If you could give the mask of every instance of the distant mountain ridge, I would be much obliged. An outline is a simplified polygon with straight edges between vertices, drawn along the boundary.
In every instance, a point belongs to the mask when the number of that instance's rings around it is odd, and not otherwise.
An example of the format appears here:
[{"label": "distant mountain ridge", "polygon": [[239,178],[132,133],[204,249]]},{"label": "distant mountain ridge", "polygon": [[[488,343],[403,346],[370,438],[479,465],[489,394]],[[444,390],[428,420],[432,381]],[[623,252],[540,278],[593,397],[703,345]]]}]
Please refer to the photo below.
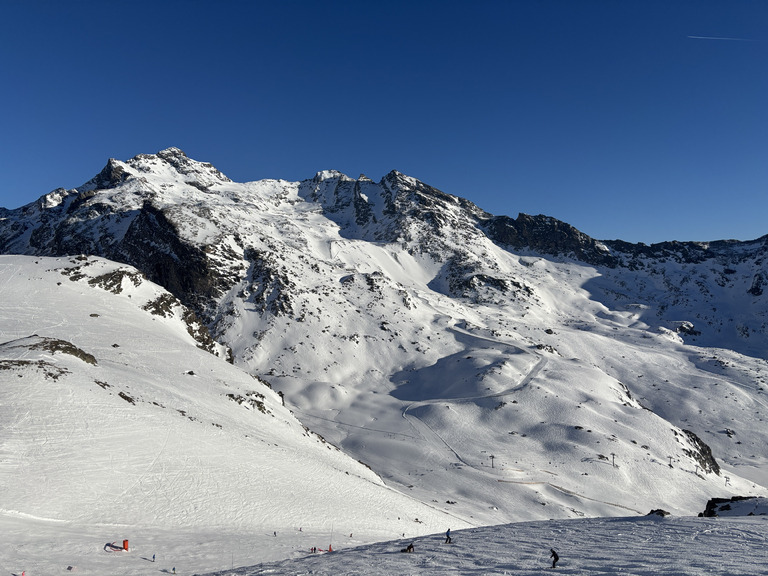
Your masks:
[{"label": "distant mountain ridge", "polygon": [[[226,189],[228,185],[238,186],[210,164],[192,160],[176,147],[155,154],[141,154],[126,162],[110,159],[103,171],[76,190],[57,189],[29,205],[6,212],[0,223],[0,253],[47,255],[93,254],[136,266],[152,280],[165,287],[209,322],[217,316],[217,299],[233,287],[243,273],[241,254],[249,248],[240,236],[239,222],[217,219],[213,207],[248,206],[248,199]],[[710,263],[717,287],[746,292],[745,301],[752,305],[768,283],[768,235],[752,241],[667,242],[651,245],[595,240],[567,224],[551,217],[520,214],[516,219],[488,214],[471,202],[445,193],[393,170],[377,184],[364,176],[356,180],[335,171],[326,171],[299,183],[268,181],[248,183],[244,189],[255,191],[253,209],[260,210],[259,202],[280,202],[280,194],[269,200],[269,188],[294,189],[294,203],[302,199],[319,207],[326,218],[338,225],[341,237],[371,242],[400,243],[410,252],[423,252],[438,260],[446,260],[445,273],[453,276],[453,295],[465,295],[463,288],[478,280],[490,289],[517,286],[517,279],[497,277],[483,269],[489,265],[456,246],[489,241],[509,251],[530,251],[546,256],[568,258],[609,269],[625,268],[664,283],[676,302],[688,299],[685,275],[676,282],[663,267],[668,261],[688,267]],[[210,220],[210,224],[219,228],[213,239],[197,237],[186,225],[199,226],[189,219]],[[761,347],[768,349],[764,323],[760,327],[746,326],[746,332],[759,335]],[[705,322],[715,325],[728,320],[707,315]],[[225,237],[231,242],[227,249],[217,243]],[[707,297],[720,299],[699,284]],[[186,206],[191,215],[182,216],[181,206]],[[706,345],[716,345],[714,339],[706,339]]]},{"label": "distant mountain ridge", "polygon": [[[634,510],[671,506],[662,499],[677,497],[680,509],[698,509],[718,473],[717,460],[739,467],[760,487],[768,437],[762,396],[768,357],[768,236],[749,242],[635,244],[596,240],[561,221],[542,215],[496,216],[467,201],[393,170],[378,182],[327,170],[299,183],[276,180],[234,183],[211,165],[188,158],[180,149],[171,148],[123,161],[111,159],[99,174],[75,190],[57,189],[29,205],[0,213],[0,253],[41,256],[93,255],[133,266],[196,313],[215,339],[230,348],[233,362],[281,390],[301,421],[371,467],[392,485],[409,487],[420,500],[463,501],[462,515],[487,522],[508,520],[512,512],[482,499],[515,489],[525,501],[554,504],[545,511],[525,510],[529,518],[611,512],[617,505]],[[566,446],[591,466],[611,461],[611,469],[559,471],[555,481],[545,454],[563,454]],[[615,443],[638,462],[634,477],[612,478],[611,450],[592,444],[602,426],[602,443]],[[488,488],[485,496],[468,487],[461,494],[435,495],[441,477],[462,472]],[[741,423],[724,423],[721,389],[750,407]],[[519,470],[520,478],[488,476],[486,455],[498,451],[499,466]],[[618,481],[628,494],[625,502],[601,502],[599,488]],[[675,488],[653,486],[651,468],[670,459],[663,480]],[[417,481],[404,472],[408,462],[427,462]],[[688,476],[678,477],[674,457],[689,462]],[[441,442],[450,448],[446,456],[429,456]],[[702,472],[708,483],[689,483]],[[654,437],[644,442],[635,430]],[[420,439],[403,446],[409,434]]]}]

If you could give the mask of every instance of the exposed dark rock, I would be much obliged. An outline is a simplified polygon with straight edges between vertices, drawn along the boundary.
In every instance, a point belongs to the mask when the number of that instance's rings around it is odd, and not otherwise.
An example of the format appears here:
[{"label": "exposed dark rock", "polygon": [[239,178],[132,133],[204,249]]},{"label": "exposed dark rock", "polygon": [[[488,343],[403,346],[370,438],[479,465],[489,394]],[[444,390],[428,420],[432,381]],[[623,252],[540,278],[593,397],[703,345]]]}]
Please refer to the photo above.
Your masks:
[{"label": "exposed dark rock", "polygon": [[699,517],[718,517],[718,512],[731,510],[730,504],[736,502],[744,501],[754,499],[754,497],[742,496],[736,496],[729,498],[713,498],[708,501],[704,512],[699,513]]},{"label": "exposed dark rock", "polygon": [[141,210],[127,230],[123,239],[116,247],[109,246],[103,255],[111,259],[128,263],[142,271],[152,281],[159,284],[178,297],[180,301],[206,319],[210,319],[212,304],[211,299],[216,297],[224,290],[230,289],[231,285],[220,285],[223,279],[216,274],[203,248],[183,241],[174,225],[165,215],[162,210],[157,209],[149,202],[145,202]]},{"label": "exposed dark rock", "polygon": [[549,255],[571,257],[588,263],[615,267],[620,262],[603,245],[570,225],[551,217],[541,215],[531,216],[521,213],[516,220],[506,216],[494,216],[484,223],[483,229],[490,239],[504,247],[511,247],[517,249],[529,248]]},{"label": "exposed dark rock", "polygon": [[260,312],[268,311],[274,315],[292,314],[293,308],[290,294],[295,285],[284,266],[280,265],[277,255],[253,249],[246,249],[245,258],[252,264],[248,274],[250,285],[247,293],[243,293],[244,297],[255,304]]},{"label": "exposed dark rock", "polygon": [[689,430],[683,430],[689,441],[696,448],[693,451],[685,449],[682,451],[695,460],[702,468],[707,473],[711,472],[720,475],[720,468],[712,454],[710,447],[699,438],[696,434]]},{"label": "exposed dark rock", "polygon": [[95,357],[91,354],[86,352],[69,342],[60,339],[42,338],[37,342],[29,345],[29,350],[43,350],[53,353],[64,353],[75,357],[89,364],[95,365],[97,363]]},{"label": "exposed dark rock", "polygon": [[[533,289],[494,259],[474,247],[492,242],[506,250],[521,249],[546,256],[577,259],[601,268],[595,299],[609,306],[634,298],[646,323],[666,327],[683,318],[696,319],[696,331],[681,324],[680,333],[697,337],[697,345],[715,345],[716,333],[735,321],[716,310],[713,298],[729,288],[761,297],[768,281],[765,263],[768,252],[768,236],[749,242],[664,242],[649,246],[619,241],[597,241],[568,224],[551,217],[520,214],[516,219],[488,214],[469,201],[444,192],[393,170],[376,183],[363,176],[356,180],[337,172],[321,172],[313,179],[299,183],[299,197],[319,204],[326,217],[338,224],[341,237],[397,244],[411,254],[428,255],[442,268],[429,287],[448,296],[492,304],[535,300]],[[216,184],[230,181],[211,165],[192,160],[176,147],[151,155],[139,155],[124,163],[111,159],[98,175],[77,190],[56,190],[20,210],[4,210],[0,223],[0,253],[21,253],[51,256],[93,254],[135,266],[149,279],[164,287],[220,335],[221,320],[233,304],[221,300],[242,282],[242,294],[260,314],[302,314],[295,291],[297,268],[284,265],[282,249],[301,250],[295,246],[284,247],[279,239],[272,243],[239,235],[241,230],[225,229],[215,221],[225,204],[217,203]],[[752,353],[765,342],[765,328],[729,326],[751,335],[743,349]],[[174,170],[180,175],[175,184],[153,179],[155,167]],[[633,283],[624,273],[610,276],[611,268],[637,269],[637,291],[621,282]],[[703,300],[713,305],[703,318],[687,304]],[[106,289],[120,290],[121,279],[104,280]],[[219,233],[195,235],[198,229],[218,229]],[[665,262],[686,263],[692,267],[665,266]],[[318,273],[317,262],[304,262]],[[198,189],[211,197],[202,199]],[[169,186],[173,194],[164,196]]]},{"label": "exposed dark rock", "polygon": [[[163,317],[171,317],[177,312],[181,313],[181,318],[187,327],[187,331],[197,343],[197,347],[216,355],[216,343],[211,336],[207,326],[202,322],[193,311],[182,306],[181,302],[169,292],[160,296],[154,300],[144,305],[143,308],[153,314]],[[230,348],[227,351],[227,361],[232,362],[232,352]]]},{"label": "exposed dark rock", "polygon": [[701,332],[695,329],[694,324],[688,321],[682,321],[678,326],[676,330],[678,333],[691,336],[697,336],[701,335]]},{"label": "exposed dark rock", "polygon": [[747,292],[754,296],[759,296],[763,294],[763,286],[767,283],[766,274],[760,272],[754,275],[751,287]]},{"label": "exposed dark rock", "polygon": [[110,159],[107,164],[98,175],[88,182],[84,187],[98,189],[111,189],[115,188],[127,180],[130,176],[123,167],[119,165],[115,159]]},{"label": "exposed dark rock", "polygon": [[[647,245],[643,243],[631,243],[619,240],[602,241],[614,253],[620,254],[621,265],[634,269],[643,267],[643,260],[673,261],[680,263],[696,264],[711,260],[717,260],[727,254],[733,257],[738,253],[737,248],[741,248],[742,257],[764,255],[768,254],[768,235],[752,241],[741,242],[734,240],[721,240],[709,242],[691,242],[669,241]],[[731,274],[736,273],[732,268],[727,268],[725,274]]]},{"label": "exposed dark rock", "polygon": [[138,272],[119,269],[111,273],[89,279],[88,282],[91,286],[98,286],[105,290],[118,294],[122,293],[123,287],[123,281],[126,280],[135,286],[139,286],[142,282],[143,276]]}]

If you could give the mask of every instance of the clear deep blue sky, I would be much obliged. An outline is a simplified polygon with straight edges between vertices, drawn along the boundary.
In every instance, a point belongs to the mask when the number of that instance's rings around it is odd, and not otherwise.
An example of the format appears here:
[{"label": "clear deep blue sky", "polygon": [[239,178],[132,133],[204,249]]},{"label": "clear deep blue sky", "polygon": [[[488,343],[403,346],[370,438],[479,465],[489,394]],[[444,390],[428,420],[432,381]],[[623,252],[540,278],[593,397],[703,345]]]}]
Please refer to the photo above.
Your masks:
[{"label": "clear deep blue sky", "polygon": [[596,238],[650,243],[666,240],[755,239],[768,231],[768,0],[604,0],[328,1],[0,0],[0,207],[18,208],[57,187],[74,188],[94,176],[111,156],[122,160],[175,145],[197,160],[210,162],[237,182],[271,178],[303,180],[326,168],[377,180],[394,168],[497,214],[546,214],[563,220]]}]

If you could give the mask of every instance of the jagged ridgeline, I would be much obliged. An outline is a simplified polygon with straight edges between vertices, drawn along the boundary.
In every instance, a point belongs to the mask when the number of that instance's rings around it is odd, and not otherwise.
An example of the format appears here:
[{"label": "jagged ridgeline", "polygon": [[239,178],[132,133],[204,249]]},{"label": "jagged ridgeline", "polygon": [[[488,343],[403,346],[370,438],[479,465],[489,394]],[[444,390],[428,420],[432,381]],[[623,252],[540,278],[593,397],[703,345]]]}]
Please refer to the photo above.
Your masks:
[{"label": "jagged ridgeline", "polygon": [[[668,508],[699,510],[707,492],[724,483],[718,462],[737,465],[759,488],[768,438],[762,397],[768,352],[768,301],[763,291],[768,281],[768,236],[752,241],[672,242],[650,245],[593,239],[568,224],[544,215],[493,216],[472,203],[393,170],[376,182],[327,170],[301,182],[275,180],[235,183],[211,165],[188,158],[180,149],[170,148],[155,154],[110,161],[99,174],[75,190],[58,189],[19,209],[0,211],[0,253],[46,256],[93,254],[132,266],[179,301],[218,342],[231,348],[231,361],[279,389],[304,423],[422,501],[449,501],[458,515],[495,523],[515,518],[517,507],[500,505],[512,491],[531,506],[523,515],[533,518]],[[723,434],[725,419],[738,415],[741,423],[727,426],[736,434]],[[450,485],[457,493],[436,495],[434,485]],[[467,484],[443,481],[456,475],[468,477]],[[621,503],[600,495],[626,493]]]},{"label": "jagged ridgeline", "polygon": [[[768,236],[751,242],[721,241],[703,243],[666,242],[649,246],[618,241],[598,241],[552,217],[520,214],[516,219],[488,214],[469,201],[443,192],[393,170],[377,184],[362,175],[357,181],[335,171],[320,172],[312,179],[296,183],[269,180],[236,184],[211,165],[188,158],[180,149],[170,148],[155,155],[142,154],[126,162],[111,159],[99,174],[75,190],[56,189],[28,206],[4,212],[0,225],[0,250],[4,253],[58,256],[84,254],[97,255],[135,266],[153,281],[165,287],[209,323],[216,322],[222,298],[239,282],[249,281],[252,296],[265,311],[288,312],[292,286],[284,258],[286,251],[303,251],[313,234],[296,229],[318,212],[337,226],[338,239],[396,244],[412,255],[426,255],[442,267],[433,285],[452,297],[481,299],[490,295],[534,297],[529,286],[500,267],[491,254],[476,249],[489,243],[510,251],[530,251],[549,257],[572,258],[586,264],[634,272],[642,296],[659,304],[658,318],[670,322],[697,316],[700,326],[724,326],[760,341],[759,348],[765,349],[760,329],[729,313],[684,310],[686,302],[713,301],[742,296],[746,305],[755,304],[768,280],[765,257],[768,252]],[[316,254],[305,250],[305,267],[318,270],[330,254]],[[707,329],[688,332],[709,344],[718,344]],[[611,286],[610,297],[622,298],[621,290]]]}]

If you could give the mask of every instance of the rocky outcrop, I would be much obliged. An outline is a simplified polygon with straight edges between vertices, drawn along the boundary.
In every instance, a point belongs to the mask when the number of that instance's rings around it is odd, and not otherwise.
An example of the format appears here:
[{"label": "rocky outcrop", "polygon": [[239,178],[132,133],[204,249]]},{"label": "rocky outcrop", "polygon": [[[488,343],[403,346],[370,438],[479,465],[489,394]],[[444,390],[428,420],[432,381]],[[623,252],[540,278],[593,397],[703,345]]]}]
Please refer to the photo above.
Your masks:
[{"label": "rocky outcrop", "polygon": [[[735,496],[730,498],[711,498],[707,503],[704,512],[699,513],[699,517],[717,517],[726,513],[726,515],[735,515],[736,508],[746,510],[751,508],[760,509],[761,505],[764,506],[763,499],[755,497],[741,496]],[[744,512],[744,515],[754,515],[754,510],[748,512]]]},{"label": "rocky outcrop", "polygon": [[118,162],[114,159],[110,159],[107,164],[98,175],[86,183],[85,187],[93,189],[114,189],[126,181],[130,175],[128,171]]},{"label": "rocky outcrop", "polygon": [[682,430],[693,449],[683,449],[683,452],[696,461],[706,473],[720,474],[720,467],[712,454],[711,448],[694,433],[689,430]]},{"label": "rocky outcrop", "polygon": [[762,272],[758,272],[760,273],[755,274],[753,278],[752,284],[747,292],[753,296],[761,296],[763,293],[763,288],[768,282],[768,275]]},{"label": "rocky outcrop", "polygon": [[533,216],[521,213],[516,220],[506,216],[495,216],[484,222],[483,229],[489,238],[503,247],[518,249],[531,249],[548,255],[570,257],[592,264],[614,267],[620,262],[603,244],[584,234],[572,226],[554,218],[541,215]]},{"label": "rocky outcrop", "polygon": [[615,254],[619,255],[620,265],[630,268],[642,267],[645,260],[668,261],[685,264],[699,264],[709,261],[715,261],[726,259],[732,263],[754,259],[761,261],[768,255],[768,235],[752,241],[742,242],[734,240],[723,240],[708,242],[690,242],[670,241],[647,245],[643,243],[631,243],[619,240],[604,241],[603,244]]}]

